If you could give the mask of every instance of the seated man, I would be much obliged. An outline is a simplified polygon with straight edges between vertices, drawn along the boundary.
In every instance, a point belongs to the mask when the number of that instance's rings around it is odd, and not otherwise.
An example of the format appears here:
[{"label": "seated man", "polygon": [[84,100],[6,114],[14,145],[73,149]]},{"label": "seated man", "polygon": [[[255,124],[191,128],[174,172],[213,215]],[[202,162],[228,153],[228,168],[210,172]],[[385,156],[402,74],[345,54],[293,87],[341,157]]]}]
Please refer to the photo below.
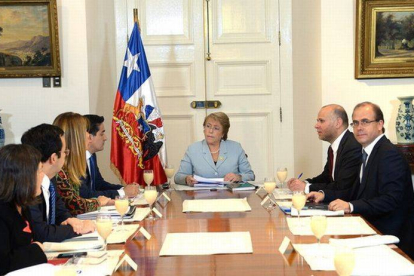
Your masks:
[{"label": "seated man", "polygon": [[308,193],[311,191],[318,191],[324,189],[334,189],[339,190],[349,188],[355,181],[358,176],[361,157],[361,146],[356,140],[353,135],[348,129],[348,117],[346,112],[343,107],[339,105],[332,104],[322,107],[318,114],[317,122],[315,126],[320,140],[326,141],[331,144],[328,150],[328,159],[322,173],[314,178],[307,179],[305,182],[295,178],[288,180],[288,187],[292,190],[299,190]]},{"label": "seated man", "polygon": [[53,182],[57,173],[60,171],[65,161],[65,157],[69,154],[69,149],[66,149],[66,144],[63,131],[58,127],[46,124],[42,124],[31,129],[24,133],[21,139],[22,143],[30,145],[39,150],[42,156],[41,161],[43,165],[43,171],[45,175],[41,186],[42,190],[40,197],[40,203],[30,207],[30,209],[34,225],[34,231],[36,240],[43,242],[60,242],[78,235],[95,231],[95,224],[91,221],[83,221],[72,217],[66,207],[56,190],[56,186]]},{"label": "seated man", "polygon": [[357,213],[361,215],[382,233],[388,235],[396,235],[400,240],[399,247],[412,258],[414,257],[414,201],[412,180],[409,165],[400,152],[384,135],[384,120],[382,110],[376,105],[369,102],[362,102],[355,107],[352,116],[353,120],[354,136],[362,146],[362,159],[359,176],[353,186],[346,190],[325,190],[308,194],[308,198],[316,202],[323,201],[330,202],[329,210],[343,210],[347,213]]},{"label": "seated man", "polygon": [[128,185],[124,187],[121,185],[112,184],[104,180],[97,165],[96,152],[103,151],[105,142],[107,139],[105,132],[104,121],[104,117],[96,115],[85,115],[83,116],[89,120],[88,138],[89,142],[88,142],[86,155],[87,161],[87,168],[86,170],[87,176],[84,180],[83,178],[80,187],[80,196],[84,198],[91,198],[101,196],[105,196],[113,199],[117,196],[125,196],[131,197],[136,196],[139,191],[139,186],[135,184]]}]

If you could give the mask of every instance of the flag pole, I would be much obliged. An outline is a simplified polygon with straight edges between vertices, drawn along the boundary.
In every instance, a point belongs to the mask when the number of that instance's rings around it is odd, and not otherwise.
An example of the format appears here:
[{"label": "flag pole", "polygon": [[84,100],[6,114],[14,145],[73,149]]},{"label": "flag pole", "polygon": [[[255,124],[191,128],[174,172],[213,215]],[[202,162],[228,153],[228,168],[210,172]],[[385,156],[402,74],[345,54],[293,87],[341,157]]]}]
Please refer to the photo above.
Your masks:
[{"label": "flag pole", "polygon": [[133,9],[134,21],[136,23],[137,23],[139,31],[141,32],[139,20],[138,15],[138,10],[139,9],[135,8]]}]

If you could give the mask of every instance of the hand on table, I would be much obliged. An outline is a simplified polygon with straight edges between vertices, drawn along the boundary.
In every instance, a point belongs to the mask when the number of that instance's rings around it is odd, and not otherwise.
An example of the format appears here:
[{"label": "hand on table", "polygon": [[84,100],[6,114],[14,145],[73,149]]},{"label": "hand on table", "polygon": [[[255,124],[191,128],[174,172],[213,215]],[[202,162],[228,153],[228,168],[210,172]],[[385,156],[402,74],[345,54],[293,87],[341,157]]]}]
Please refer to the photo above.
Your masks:
[{"label": "hand on table", "polygon": [[319,192],[309,192],[311,193],[307,194],[307,200],[314,201],[312,202],[318,203],[323,201],[325,196],[323,193]]},{"label": "hand on table", "polygon": [[186,184],[189,186],[194,186],[194,184],[198,183],[196,179],[191,175],[189,175],[184,179],[186,180]]},{"label": "hand on table", "polygon": [[328,205],[329,210],[333,211],[337,211],[344,210],[345,213],[350,213],[350,206],[349,202],[346,202],[342,200],[338,199],[337,199],[333,201]]},{"label": "hand on table", "polygon": [[241,175],[236,174],[232,173],[229,173],[225,175],[224,180],[224,181],[231,182],[238,182],[242,180]]}]

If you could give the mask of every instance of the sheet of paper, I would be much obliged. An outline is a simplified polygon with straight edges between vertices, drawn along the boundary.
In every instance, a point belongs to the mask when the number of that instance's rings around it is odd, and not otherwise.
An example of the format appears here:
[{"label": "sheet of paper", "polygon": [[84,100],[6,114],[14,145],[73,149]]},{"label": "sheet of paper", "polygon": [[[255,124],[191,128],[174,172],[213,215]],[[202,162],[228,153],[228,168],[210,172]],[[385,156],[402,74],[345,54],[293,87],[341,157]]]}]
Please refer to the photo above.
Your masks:
[{"label": "sheet of paper", "polygon": [[[55,275],[72,275],[71,273],[75,272],[74,276],[75,275],[85,275],[89,276],[104,275],[112,275],[121,255],[123,254],[124,250],[108,250],[106,255],[99,259],[92,257],[87,256],[80,259],[77,264],[66,264],[63,266],[57,267],[57,272],[56,270]],[[102,262],[98,264],[98,262]]]},{"label": "sheet of paper", "polygon": [[389,244],[397,244],[399,243],[399,239],[395,236],[389,235],[372,235],[374,236],[369,236],[356,238],[340,239],[335,239],[333,238],[329,239],[329,244],[333,245],[334,246],[340,245],[349,247],[354,248],[373,246]]},{"label": "sheet of paper", "polygon": [[160,252],[160,256],[187,255],[202,255],[225,254],[254,253],[253,252],[251,237],[249,232],[209,232],[205,233],[168,233],[165,239]]},{"label": "sheet of paper", "polygon": [[[414,265],[399,254],[385,245],[384,245],[354,249],[355,259],[355,266],[352,275],[414,275]],[[321,244],[321,247],[317,244],[293,244],[295,249],[306,261],[310,266],[312,270],[326,270],[330,271],[335,270],[334,263],[335,247],[328,244]]]},{"label": "sheet of paper", "polygon": [[276,200],[292,199],[292,195],[293,195],[292,191],[286,188],[278,188],[273,191],[273,194]]},{"label": "sheet of paper", "polygon": [[91,241],[70,241],[58,243],[54,243],[48,242],[43,243],[45,250],[43,251],[48,252],[69,252],[80,251],[97,250],[102,249],[104,244],[102,240],[98,239],[99,240]]},{"label": "sheet of paper", "polygon": [[148,205],[148,203],[142,195],[141,197],[139,197],[135,198],[133,202],[130,204],[134,206],[141,205]]},{"label": "sheet of paper", "polygon": [[[377,233],[361,218],[359,217],[327,217],[327,229],[325,235],[372,235]],[[290,232],[295,235],[309,235],[313,236],[310,225],[311,218],[309,217],[300,218],[300,222],[297,218],[290,217],[286,217]]]},{"label": "sheet of paper", "polygon": [[240,212],[251,211],[251,207],[247,201],[247,198],[241,198],[243,199],[237,198],[239,199],[213,199],[191,200],[184,200],[183,205],[183,212]]},{"label": "sheet of paper", "polygon": [[[118,225],[114,226],[112,231],[110,235],[108,236],[107,241],[108,244],[124,243],[131,235],[135,233],[139,227],[139,224],[135,224],[125,225],[123,227],[126,231],[120,231],[122,227],[121,225],[122,224],[116,224]],[[103,245],[103,241],[99,236],[98,232],[96,230],[95,232],[87,234],[82,235],[82,236],[69,239],[64,242],[64,244],[67,243],[74,244],[75,247],[77,243],[79,244],[82,242],[78,242],[78,240],[87,239],[94,240],[92,239],[96,238],[97,242]],[[90,240],[89,243],[91,242]]]},{"label": "sheet of paper", "polygon": [[222,183],[224,182],[224,178],[206,178],[196,175],[194,175],[194,179],[198,181],[198,182],[207,183],[213,183],[217,184],[218,183]]},{"label": "sheet of paper", "polygon": [[16,270],[7,274],[7,276],[18,276],[37,275],[57,275],[59,274],[55,274],[58,269],[58,268],[51,264],[45,263],[46,264],[41,264],[24,268],[22,269]]},{"label": "sheet of paper", "polygon": [[[330,216],[344,216],[344,212],[343,210],[339,211],[320,210],[316,209],[308,209],[306,210],[302,210],[300,213],[301,217],[304,216],[304,217],[309,216],[319,215]],[[298,213],[297,209],[293,208],[291,208],[291,216],[297,216],[298,214]]]},{"label": "sheet of paper", "polygon": [[174,184],[173,186],[174,190],[181,191],[189,191],[206,190],[210,190],[212,188],[219,190],[220,189],[227,189],[227,187],[226,186],[220,187],[221,186],[215,187],[191,187],[186,185]]},{"label": "sheet of paper", "polygon": [[[95,211],[82,214],[77,216],[77,218],[85,220],[95,220],[98,214],[105,214],[110,215],[112,219],[120,219],[120,216],[115,207],[116,206],[104,206],[100,208],[100,210]],[[128,213],[129,211],[131,209],[128,209]]]}]

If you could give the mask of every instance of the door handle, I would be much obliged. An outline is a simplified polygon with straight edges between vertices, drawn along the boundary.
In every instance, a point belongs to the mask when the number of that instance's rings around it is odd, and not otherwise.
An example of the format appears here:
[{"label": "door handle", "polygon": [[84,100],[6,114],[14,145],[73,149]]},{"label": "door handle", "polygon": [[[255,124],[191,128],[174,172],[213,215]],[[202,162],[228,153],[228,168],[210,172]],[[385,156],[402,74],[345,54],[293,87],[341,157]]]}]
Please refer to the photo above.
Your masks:
[{"label": "door handle", "polygon": [[219,108],[221,106],[221,102],[219,101],[194,101],[190,104],[193,109],[211,109],[209,108],[215,109]]}]

